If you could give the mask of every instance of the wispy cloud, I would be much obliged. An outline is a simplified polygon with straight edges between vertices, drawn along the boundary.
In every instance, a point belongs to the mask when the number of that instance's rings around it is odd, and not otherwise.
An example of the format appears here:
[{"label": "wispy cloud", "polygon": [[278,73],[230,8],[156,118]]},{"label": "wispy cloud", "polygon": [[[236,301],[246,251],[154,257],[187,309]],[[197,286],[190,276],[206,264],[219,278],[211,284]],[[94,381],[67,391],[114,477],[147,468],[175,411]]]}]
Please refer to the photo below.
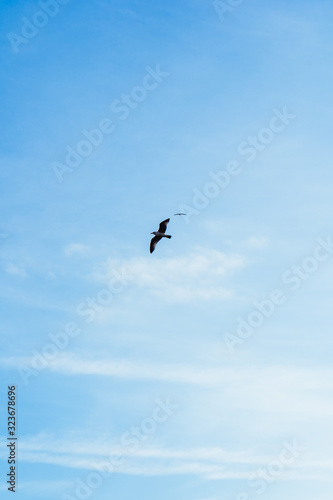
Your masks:
[{"label": "wispy cloud", "polygon": [[70,243],[64,248],[64,252],[66,256],[79,255],[85,256],[89,254],[90,248],[89,246],[79,243]]},{"label": "wispy cloud", "polygon": [[[252,366],[222,368],[203,365],[190,365],[154,364],[145,360],[112,359],[84,359],[64,354],[49,362],[47,368],[52,372],[75,376],[85,375],[111,377],[133,381],[144,380],[156,382],[191,384],[200,387],[208,387],[219,390],[220,398],[222,393],[225,403],[235,408],[247,409],[253,411],[265,411],[277,414],[286,414],[290,417],[302,416],[303,421],[316,417],[321,418],[333,416],[333,401],[327,397],[327,393],[333,390],[333,370],[329,368],[307,368],[277,365],[257,368]],[[0,364],[9,367],[29,366],[30,359],[12,357],[0,359]]]},{"label": "wispy cloud", "polygon": [[111,259],[94,274],[95,279],[105,283],[110,279],[113,269],[122,268],[126,270],[126,274],[131,277],[132,283],[138,287],[144,289],[152,295],[170,302],[187,302],[193,300],[201,300],[205,301],[213,299],[223,300],[229,298],[233,295],[233,290],[227,287],[226,277],[245,265],[245,259],[242,255],[234,254],[229,255],[219,251],[200,247],[196,247],[189,255],[175,258],[135,258],[122,261]]},{"label": "wispy cloud", "polygon": [[25,278],[27,277],[27,273],[25,269],[21,266],[16,265],[12,263],[8,263],[6,267],[6,272],[11,275],[16,276],[23,278]]},{"label": "wispy cloud", "polygon": [[269,243],[269,241],[267,237],[262,237],[253,236],[246,240],[243,244],[243,245],[245,249],[254,250],[260,250],[268,247]]},{"label": "wispy cloud", "polygon": [[[68,468],[102,470],[104,464],[110,456],[119,455],[128,459],[116,469],[117,473],[132,475],[153,476],[188,474],[200,476],[210,480],[233,479],[247,479],[252,472],[260,466],[264,466],[276,459],[274,455],[259,455],[252,450],[244,450],[237,453],[216,447],[210,448],[180,448],[142,447],[133,454],[126,448],[112,444],[108,445],[105,441],[99,442],[60,440],[51,435],[44,434],[20,440],[20,458],[23,462],[36,463],[46,463]],[[333,466],[333,461],[329,459],[324,459],[320,461],[309,458],[301,458],[292,464],[283,479],[303,480],[307,478],[314,478],[329,479]],[[26,485],[27,489],[30,483]]]}]

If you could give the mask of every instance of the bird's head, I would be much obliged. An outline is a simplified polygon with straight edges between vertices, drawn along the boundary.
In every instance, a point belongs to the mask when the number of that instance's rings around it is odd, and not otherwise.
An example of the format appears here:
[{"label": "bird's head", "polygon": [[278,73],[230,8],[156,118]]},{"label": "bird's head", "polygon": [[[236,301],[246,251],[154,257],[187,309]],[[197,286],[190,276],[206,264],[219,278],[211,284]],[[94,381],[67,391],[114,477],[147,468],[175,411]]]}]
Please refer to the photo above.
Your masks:
[{"label": "bird's head", "polygon": [[152,234],[156,236],[156,234],[158,233],[154,232],[149,233]]}]

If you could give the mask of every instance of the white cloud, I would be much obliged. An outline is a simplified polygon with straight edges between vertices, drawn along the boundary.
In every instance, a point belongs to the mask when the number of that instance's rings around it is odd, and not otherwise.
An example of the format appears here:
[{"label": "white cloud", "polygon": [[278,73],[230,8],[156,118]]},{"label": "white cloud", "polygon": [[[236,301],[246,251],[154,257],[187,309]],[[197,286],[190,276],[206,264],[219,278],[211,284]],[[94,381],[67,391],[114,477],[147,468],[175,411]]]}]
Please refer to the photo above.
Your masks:
[{"label": "white cloud", "polygon": [[[202,364],[198,365],[154,364],[144,360],[140,361],[123,359],[81,359],[68,355],[60,354],[53,360],[48,362],[47,369],[57,373],[62,373],[75,376],[84,375],[112,377],[131,381],[144,380],[157,382],[189,384],[199,387],[213,389],[205,392],[203,398],[207,399],[206,403],[212,414],[220,412],[220,402],[223,398],[225,406],[234,410],[249,410],[255,412],[267,412],[273,415],[294,420],[302,417],[302,421],[333,416],[333,401],[329,396],[333,388],[333,370],[322,368],[308,368],[279,365],[258,368],[253,366],[235,367],[216,367]],[[31,358],[15,358],[0,359],[1,364],[5,366],[30,366]]]},{"label": "white cloud", "polygon": [[150,380],[190,384],[215,388],[224,394],[224,398],[231,406],[256,411],[264,411],[302,415],[306,418],[316,416],[333,416],[333,401],[326,397],[325,391],[333,389],[333,370],[317,369],[309,369],[280,366],[267,367],[258,369],[254,367],[234,368],[223,368],[207,366],[152,364],[145,362],[132,362],[123,360],[97,361],[85,361],[69,358],[57,359],[55,364],[49,364],[52,370],[70,373],[103,375],[135,380]]},{"label": "white cloud", "polygon": [[64,251],[65,255],[70,256],[79,254],[80,255],[85,256],[89,254],[90,248],[89,246],[79,243],[72,243],[67,245],[64,249]]},{"label": "white cloud", "polygon": [[261,250],[268,247],[269,243],[269,242],[268,238],[261,236],[263,237],[258,237],[252,236],[243,243],[243,247],[246,249],[253,250]]},{"label": "white cloud", "polygon": [[[45,463],[64,467],[88,470],[103,470],[105,462],[115,455],[123,457],[123,463],[115,468],[116,473],[131,475],[154,476],[188,474],[199,476],[209,480],[236,479],[248,479],[250,475],[260,467],[275,462],[279,459],[279,453],[271,455],[259,455],[252,450],[243,451],[236,453],[220,448],[199,448],[177,449],[149,447],[141,442],[139,449],[134,453],[124,447],[106,444],[105,441],[99,442],[60,440],[51,435],[45,434],[28,438],[20,438],[20,458],[23,462],[36,463]],[[285,470],[281,479],[288,480],[297,480],[314,479],[329,480],[333,469],[333,463],[331,459],[323,460],[319,463],[315,460],[300,456]],[[60,483],[55,485],[60,487]]]},{"label": "white cloud", "polygon": [[21,277],[22,278],[26,278],[27,276],[27,274],[25,270],[22,266],[18,266],[11,263],[8,263],[6,267],[6,272],[9,274]]},{"label": "white cloud", "polygon": [[140,288],[145,290],[152,295],[170,302],[188,302],[194,300],[206,301],[211,299],[222,300],[229,298],[233,295],[233,290],[227,286],[227,276],[246,264],[243,256],[235,254],[228,255],[219,251],[196,247],[191,254],[176,258],[158,258],[154,256],[137,258],[122,261],[110,259],[99,272],[95,273],[94,277],[103,283],[108,282],[113,278],[114,269],[123,269],[130,278],[130,282]]}]

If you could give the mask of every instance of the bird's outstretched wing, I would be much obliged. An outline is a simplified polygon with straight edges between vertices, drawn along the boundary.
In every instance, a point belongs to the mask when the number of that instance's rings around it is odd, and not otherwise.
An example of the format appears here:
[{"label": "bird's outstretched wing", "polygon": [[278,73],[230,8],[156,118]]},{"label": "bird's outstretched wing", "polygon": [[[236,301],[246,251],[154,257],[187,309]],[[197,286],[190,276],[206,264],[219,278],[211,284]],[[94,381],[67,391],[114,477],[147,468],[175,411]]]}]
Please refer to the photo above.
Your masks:
[{"label": "bird's outstretched wing", "polygon": [[157,244],[162,238],[159,236],[155,236],[151,239],[150,246],[150,253],[154,253],[153,252],[155,249]]},{"label": "bird's outstretched wing", "polygon": [[165,233],[167,226],[170,220],[170,218],[169,218],[165,220],[160,223],[158,231],[160,233]]}]

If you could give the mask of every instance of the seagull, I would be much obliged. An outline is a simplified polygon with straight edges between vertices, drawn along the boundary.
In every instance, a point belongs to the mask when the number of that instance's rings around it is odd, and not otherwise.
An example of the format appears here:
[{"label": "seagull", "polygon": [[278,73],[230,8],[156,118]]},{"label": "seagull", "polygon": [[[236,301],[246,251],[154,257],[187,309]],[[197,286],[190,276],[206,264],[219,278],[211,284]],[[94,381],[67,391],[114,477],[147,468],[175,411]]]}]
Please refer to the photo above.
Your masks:
[{"label": "seagull", "polygon": [[165,232],[170,219],[169,218],[159,223],[159,228],[157,232],[150,233],[156,235],[151,239],[150,246],[150,254],[151,252],[152,254],[155,249],[158,242],[164,237],[170,239],[172,235],[166,235]]},{"label": "seagull", "polygon": [[184,216],[188,214],[183,213],[177,213],[173,215],[176,216]]}]

